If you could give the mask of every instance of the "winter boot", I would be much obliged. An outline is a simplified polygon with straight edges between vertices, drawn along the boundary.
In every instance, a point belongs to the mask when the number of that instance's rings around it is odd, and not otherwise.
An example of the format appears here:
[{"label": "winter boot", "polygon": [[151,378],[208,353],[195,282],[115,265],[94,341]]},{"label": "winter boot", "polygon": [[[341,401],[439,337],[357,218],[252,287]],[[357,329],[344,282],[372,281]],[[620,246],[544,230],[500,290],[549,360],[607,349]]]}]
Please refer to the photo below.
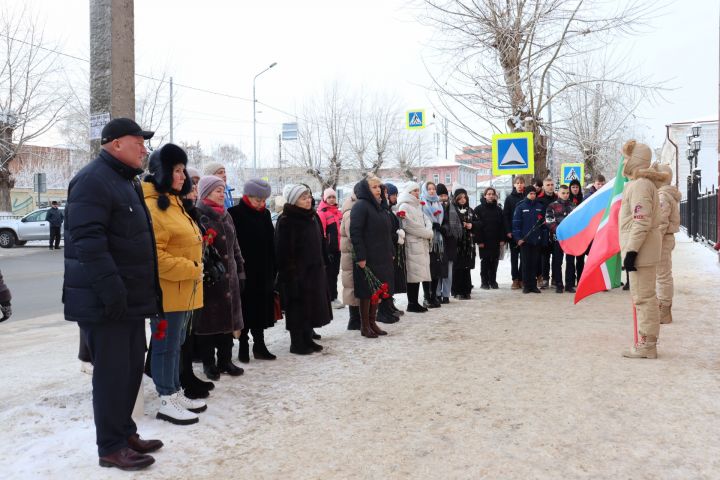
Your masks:
[{"label": "winter boot", "polygon": [[375,334],[380,336],[387,335],[387,332],[383,330],[377,325],[376,321],[377,319],[378,305],[372,305],[371,303],[369,313],[369,324],[371,329]]},{"label": "winter boot", "polygon": [[544,279],[542,275],[539,275],[537,278],[537,286],[541,289],[547,289],[549,286],[549,281],[545,279]]},{"label": "winter boot", "polygon": [[628,358],[640,358],[657,359],[657,352],[656,348],[657,338],[652,336],[647,336],[645,337],[640,337],[638,344],[623,352],[621,356]]},{"label": "winter boot", "polygon": [[205,375],[209,380],[216,381],[220,379],[220,372],[214,361],[210,362],[204,361],[203,364],[203,370]]},{"label": "winter boot", "polygon": [[313,349],[306,344],[303,337],[303,332],[300,330],[291,330],[290,332],[291,340],[290,353],[301,355],[308,355],[313,353]]},{"label": "winter boot", "polygon": [[399,317],[403,316],[405,312],[397,308],[394,303],[394,299],[392,297],[390,300],[390,307],[391,311],[394,316]]},{"label": "winter boot", "polygon": [[156,416],[156,418],[178,425],[188,425],[196,423],[199,421],[198,415],[189,411],[180,405],[175,394],[172,395],[160,396],[160,408]]},{"label": "winter boot", "polygon": [[564,290],[563,284],[561,283],[556,283],[556,293],[562,294]]},{"label": "winter boot", "polygon": [[313,340],[319,340],[323,337],[322,336],[314,331],[314,329],[311,329],[312,331],[311,335]]},{"label": "winter boot", "polygon": [[191,335],[188,335],[185,340],[181,348],[180,357],[180,373],[179,377],[181,386],[184,390],[187,397],[193,399],[208,398],[210,389],[203,385],[207,382],[203,382],[195,376],[192,363],[194,343]]},{"label": "winter boot", "polygon": [[659,304],[660,316],[660,324],[668,324],[672,323],[671,305],[665,305]]},{"label": "winter boot", "polygon": [[428,311],[428,309],[418,303],[409,303],[407,307],[407,312],[416,313],[424,313]]},{"label": "winter boot", "polygon": [[239,338],[238,361],[242,363],[249,363],[249,344],[248,329],[243,329]]},{"label": "winter boot", "polygon": [[379,336],[375,332],[370,325],[370,311],[372,307],[370,299],[360,299],[361,331],[361,336],[368,338],[376,338]]},{"label": "winter boot", "polygon": [[378,306],[377,321],[378,322],[390,324],[396,323],[399,321],[398,318],[391,313],[388,299],[384,299]]},{"label": "winter boot", "polygon": [[360,330],[360,311],[358,306],[349,306],[349,318],[347,328],[347,330]]},{"label": "winter boot", "polygon": [[258,360],[275,360],[277,357],[270,352],[269,351],[266,346],[264,338],[264,329],[252,329],[253,342],[253,346],[252,350],[254,358]]},{"label": "winter boot", "polygon": [[520,280],[516,279],[517,280],[513,280],[512,283],[511,289],[513,290],[517,290],[521,288],[521,284]]},{"label": "winter boot", "polygon": [[313,339],[313,330],[311,329],[304,332],[304,336],[303,338],[305,342],[305,344],[309,346],[314,352],[319,352],[323,350],[323,346],[319,344],[316,343]]},{"label": "winter boot", "polygon": [[191,399],[187,397],[182,389],[175,393],[176,398],[178,403],[184,408],[189,411],[195,413],[201,413],[207,409],[207,405],[204,401],[196,399]]}]

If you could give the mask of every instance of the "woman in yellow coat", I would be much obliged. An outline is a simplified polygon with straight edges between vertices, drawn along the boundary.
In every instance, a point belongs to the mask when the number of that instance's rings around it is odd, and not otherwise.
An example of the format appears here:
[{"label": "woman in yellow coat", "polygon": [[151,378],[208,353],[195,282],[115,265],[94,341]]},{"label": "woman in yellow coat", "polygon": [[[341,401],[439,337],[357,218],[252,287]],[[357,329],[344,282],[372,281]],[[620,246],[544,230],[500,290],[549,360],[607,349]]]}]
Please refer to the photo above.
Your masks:
[{"label": "woman in yellow coat", "polygon": [[159,277],[163,299],[163,315],[151,320],[152,340],[151,367],[152,377],[161,401],[161,407],[156,417],[180,425],[198,423],[198,413],[208,408],[202,400],[190,400],[184,395],[179,378],[180,349],[185,337],[184,333],[192,311],[203,306],[203,293],[202,236],[197,225],[183,207],[182,197],[193,188],[186,171],[187,155],[181,148],[173,144],[167,144],[151,154],[149,162],[149,173],[142,184],[145,201],[152,218],[157,251]]}]

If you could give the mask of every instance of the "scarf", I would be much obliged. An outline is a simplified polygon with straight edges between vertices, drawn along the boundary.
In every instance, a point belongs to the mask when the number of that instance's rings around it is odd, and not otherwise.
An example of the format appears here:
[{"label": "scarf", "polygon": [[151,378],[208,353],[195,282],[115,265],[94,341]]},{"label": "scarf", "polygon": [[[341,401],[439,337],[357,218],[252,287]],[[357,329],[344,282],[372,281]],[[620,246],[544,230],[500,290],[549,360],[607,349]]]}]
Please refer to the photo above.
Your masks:
[{"label": "scarf", "polygon": [[463,224],[459,215],[458,207],[453,204],[451,204],[448,209],[449,221],[449,235],[459,240],[463,235],[464,228]]},{"label": "scarf", "polygon": [[225,211],[224,205],[219,204],[207,198],[203,198],[205,199],[202,199],[203,204],[210,207],[217,213],[222,216],[222,215]]},{"label": "scarf", "polygon": [[444,216],[444,210],[438,195],[430,195],[427,190],[427,182],[422,187],[420,199],[426,203],[422,207],[424,212],[432,222],[442,224]]},{"label": "scarf", "polygon": [[265,204],[263,203],[260,208],[257,208],[253,206],[249,199],[247,195],[243,195],[242,199],[245,204],[251,209],[259,212],[263,212],[265,209]]}]

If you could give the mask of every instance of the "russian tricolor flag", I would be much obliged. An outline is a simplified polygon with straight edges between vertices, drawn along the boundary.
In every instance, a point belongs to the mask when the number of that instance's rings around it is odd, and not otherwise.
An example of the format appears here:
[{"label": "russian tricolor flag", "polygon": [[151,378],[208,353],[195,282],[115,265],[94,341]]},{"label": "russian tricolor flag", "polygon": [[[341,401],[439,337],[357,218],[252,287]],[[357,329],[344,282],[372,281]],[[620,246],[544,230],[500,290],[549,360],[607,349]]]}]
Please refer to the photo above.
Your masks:
[{"label": "russian tricolor flag", "polygon": [[564,252],[576,256],[583,255],[595,236],[599,226],[612,197],[615,178],[608,182],[602,188],[586,199],[577,207],[561,222],[556,231],[556,236]]}]

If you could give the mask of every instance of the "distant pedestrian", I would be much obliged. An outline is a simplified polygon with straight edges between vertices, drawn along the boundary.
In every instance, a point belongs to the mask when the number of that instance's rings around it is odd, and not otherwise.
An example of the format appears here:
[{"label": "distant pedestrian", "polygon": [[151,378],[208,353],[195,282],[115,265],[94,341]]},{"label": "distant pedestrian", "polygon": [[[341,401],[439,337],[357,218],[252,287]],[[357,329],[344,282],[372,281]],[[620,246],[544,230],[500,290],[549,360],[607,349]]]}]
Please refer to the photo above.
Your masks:
[{"label": "distant pedestrian", "polygon": [[100,466],[129,470],[141,469],[154,463],[154,458],[146,454],[163,447],[159,440],[141,440],[131,416],[141,383],[145,348],[145,318],[157,315],[162,309],[155,244],[151,222],[137,179],[147,152],[143,141],[152,137],[154,132],[143,131],[132,119],[115,118],[102,129],[102,149],[97,158],[80,170],[70,182],[65,213],[65,268],[63,288],[64,318],[78,323],[94,364],[93,385],[93,406]]},{"label": "distant pedestrian", "polygon": [[420,304],[418,299],[421,282],[427,301],[430,297],[430,283],[431,279],[430,264],[430,244],[433,237],[432,221],[423,213],[420,197],[420,186],[414,182],[409,182],[398,198],[398,215],[403,216],[403,229],[405,233],[405,260],[407,275],[407,293],[408,301],[407,312],[424,313],[428,311],[426,307]]},{"label": "distant pedestrian", "polygon": [[315,342],[313,336],[313,328],[318,328],[328,324],[332,320],[332,315],[325,271],[325,257],[322,227],[316,213],[312,207],[312,198],[310,190],[305,185],[290,185],[285,196],[287,201],[277,221],[275,235],[275,250],[278,267],[278,284],[283,308],[285,312],[286,327],[291,336],[290,353],[305,355],[320,351],[324,348]]},{"label": "distant pedestrian", "polygon": [[502,211],[497,203],[497,193],[493,187],[487,187],[480,205],[475,208],[475,215],[478,226],[476,230],[476,239],[481,260],[481,289],[498,289],[497,274],[501,249],[504,248],[507,235]]},{"label": "distant pedestrian", "polygon": [[[574,206],[570,199],[570,188],[566,185],[560,185],[557,195],[558,199],[550,204],[546,209],[546,220],[552,242],[551,243],[553,249],[552,264],[552,275],[556,293],[562,293],[566,291],[570,293],[575,293],[576,270],[575,257],[564,253],[559,243],[555,238],[557,229],[562,222],[573,211]],[[565,262],[565,282],[563,283],[562,267],[564,258]]]},{"label": "distant pedestrian", "polygon": [[[474,211],[469,204],[469,198],[466,189],[458,188],[454,193],[450,211],[451,224],[457,221],[461,233],[456,242],[456,252],[453,267],[451,294],[456,298],[463,300],[470,300],[473,286],[471,279],[471,270],[475,268],[476,259],[475,244],[475,237],[479,232],[481,224]],[[500,215],[499,219],[502,227],[502,219]]]},{"label": "distant pedestrian", "polygon": [[60,249],[61,228],[64,218],[63,213],[59,210],[59,205],[57,201],[52,201],[51,207],[47,212],[46,220],[50,223],[50,231],[49,250]]},{"label": "distant pedestrian", "polygon": [[444,247],[442,261],[442,272],[444,276],[438,279],[438,283],[436,289],[436,297],[441,304],[450,304],[449,298],[452,294],[453,274],[453,267],[456,259],[459,239],[463,236],[463,227],[459,219],[457,211],[452,203],[447,187],[440,182],[437,186],[437,192],[443,211],[443,219],[441,225],[441,233],[443,237]]},{"label": "distant pedestrian", "polygon": [[274,230],[270,212],[266,207],[266,202],[271,194],[271,186],[262,179],[250,179],[245,183],[241,202],[227,210],[233,220],[240,250],[243,254],[246,280],[242,295],[243,328],[239,341],[238,360],[243,363],[249,363],[249,333],[253,339],[252,353],[256,360],[274,360],[278,358],[268,350],[265,340],[264,331],[276,324],[275,311],[275,281],[277,270],[274,247]]},{"label": "distant pedestrian", "polygon": [[331,188],[327,188],[323,193],[323,197],[317,209],[318,215],[322,224],[324,237],[327,245],[328,262],[327,269],[327,279],[333,308],[343,308],[344,304],[338,299],[338,291],[337,287],[340,268],[340,225],[342,218],[342,213],[338,207],[336,191]]},{"label": "distant pedestrian", "polygon": [[151,319],[152,343],[151,368],[153,381],[160,399],[160,409],[155,417],[179,425],[186,425],[199,422],[197,414],[207,408],[204,401],[185,397],[180,380],[180,349],[185,339],[186,325],[195,310],[203,307],[203,293],[202,236],[197,225],[182,205],[182,198],[192,191],[192,184],[186,173],[187,156],[183,149],[173,144],[166,144],[149,155],[149,173],[142,183],[144,198],[152,218],[155,237],[164,314]]},{"label": "distant pedestrian", "polygon": [[0,270],[0,322],[4,321],[10,318],[12,314],[11,302],[12,298],[11,293],[9,289],[5,283],[3,279],[2,273]]},{"label": "distant pedestrian", "polygon": [[232,193],[235,188],[231,188],[227,182],[227,175],[226,168],[220,163],[215,162],[205,165],[203,171],[205,175],[213,175],[218,177],[222,179],[226,186],[225,190],[224,201],[225,208],[228,209],[235,205],[234,204]]},{"label": "distant pedestrian", "polygon": [[540,267],[540,257],[542,249],[548,245],[548,234],[545,225],[545,206],[536,199],[536,189],[528,189],[526,193],[526,199],[519,203],[516,208],[513,219],[513,237],[517,239],[521,252],[523,287],[523,293],[541,293],[538,287],[538,274]]},{"label": "distant pedestrian", "polygon": [[522,281],[520,261],[520,250],[517,244],[518,239],[513,236],[513,217],[517,204],[525,199],[525,179],[520,176],[514,179],[513,188],[512,192],[505,200],[503,207],[503,213],[504,225],[507,237],[510,242],[510,257],[512,284],[511,289],[516,290],[522,288]]},{"label": "distant pedestrian", "polygon": [[394,213],[397,208],[398,194],[398,190],[396,186],[390,183],[387,183],[382,186],[387,203],[383,204],[391,220],[392,226],[392,230],[391,234],[394,247],[394,257],[393,261],[394,271],[394,280],[393,291],[388,298],[382,300],[378,308],[378,321],[385,323],[396,323],[404,313],[395,306],[393,295],[399,293],[407,293],[407,286],[405,260],[405,233],[402,227],[402,219]]},{"label": "distant pedestrian", "polygon": [[441,278],[447,277],[448,265],[444,262],[445,248],[444,244],[445,240],[442,226],[444,219],[444,211],[437,190],[435,183],[428,181],[422,185],[420,198],[423,211],[430,223],[433,230],[433,237],[431,242],[430,255],[430,269],[431,275],[430,292],[425,292],[425,307],[430,308],[441,308],[441,303],[437,297],[437,286]]},{"label": "distant pedestrian", "polygon": [[583,197],[588,198],[599,190],[605,185],[606,181],[605,177],[601,174],[598,174],[595,179],[594,182],[587,191]]}]

